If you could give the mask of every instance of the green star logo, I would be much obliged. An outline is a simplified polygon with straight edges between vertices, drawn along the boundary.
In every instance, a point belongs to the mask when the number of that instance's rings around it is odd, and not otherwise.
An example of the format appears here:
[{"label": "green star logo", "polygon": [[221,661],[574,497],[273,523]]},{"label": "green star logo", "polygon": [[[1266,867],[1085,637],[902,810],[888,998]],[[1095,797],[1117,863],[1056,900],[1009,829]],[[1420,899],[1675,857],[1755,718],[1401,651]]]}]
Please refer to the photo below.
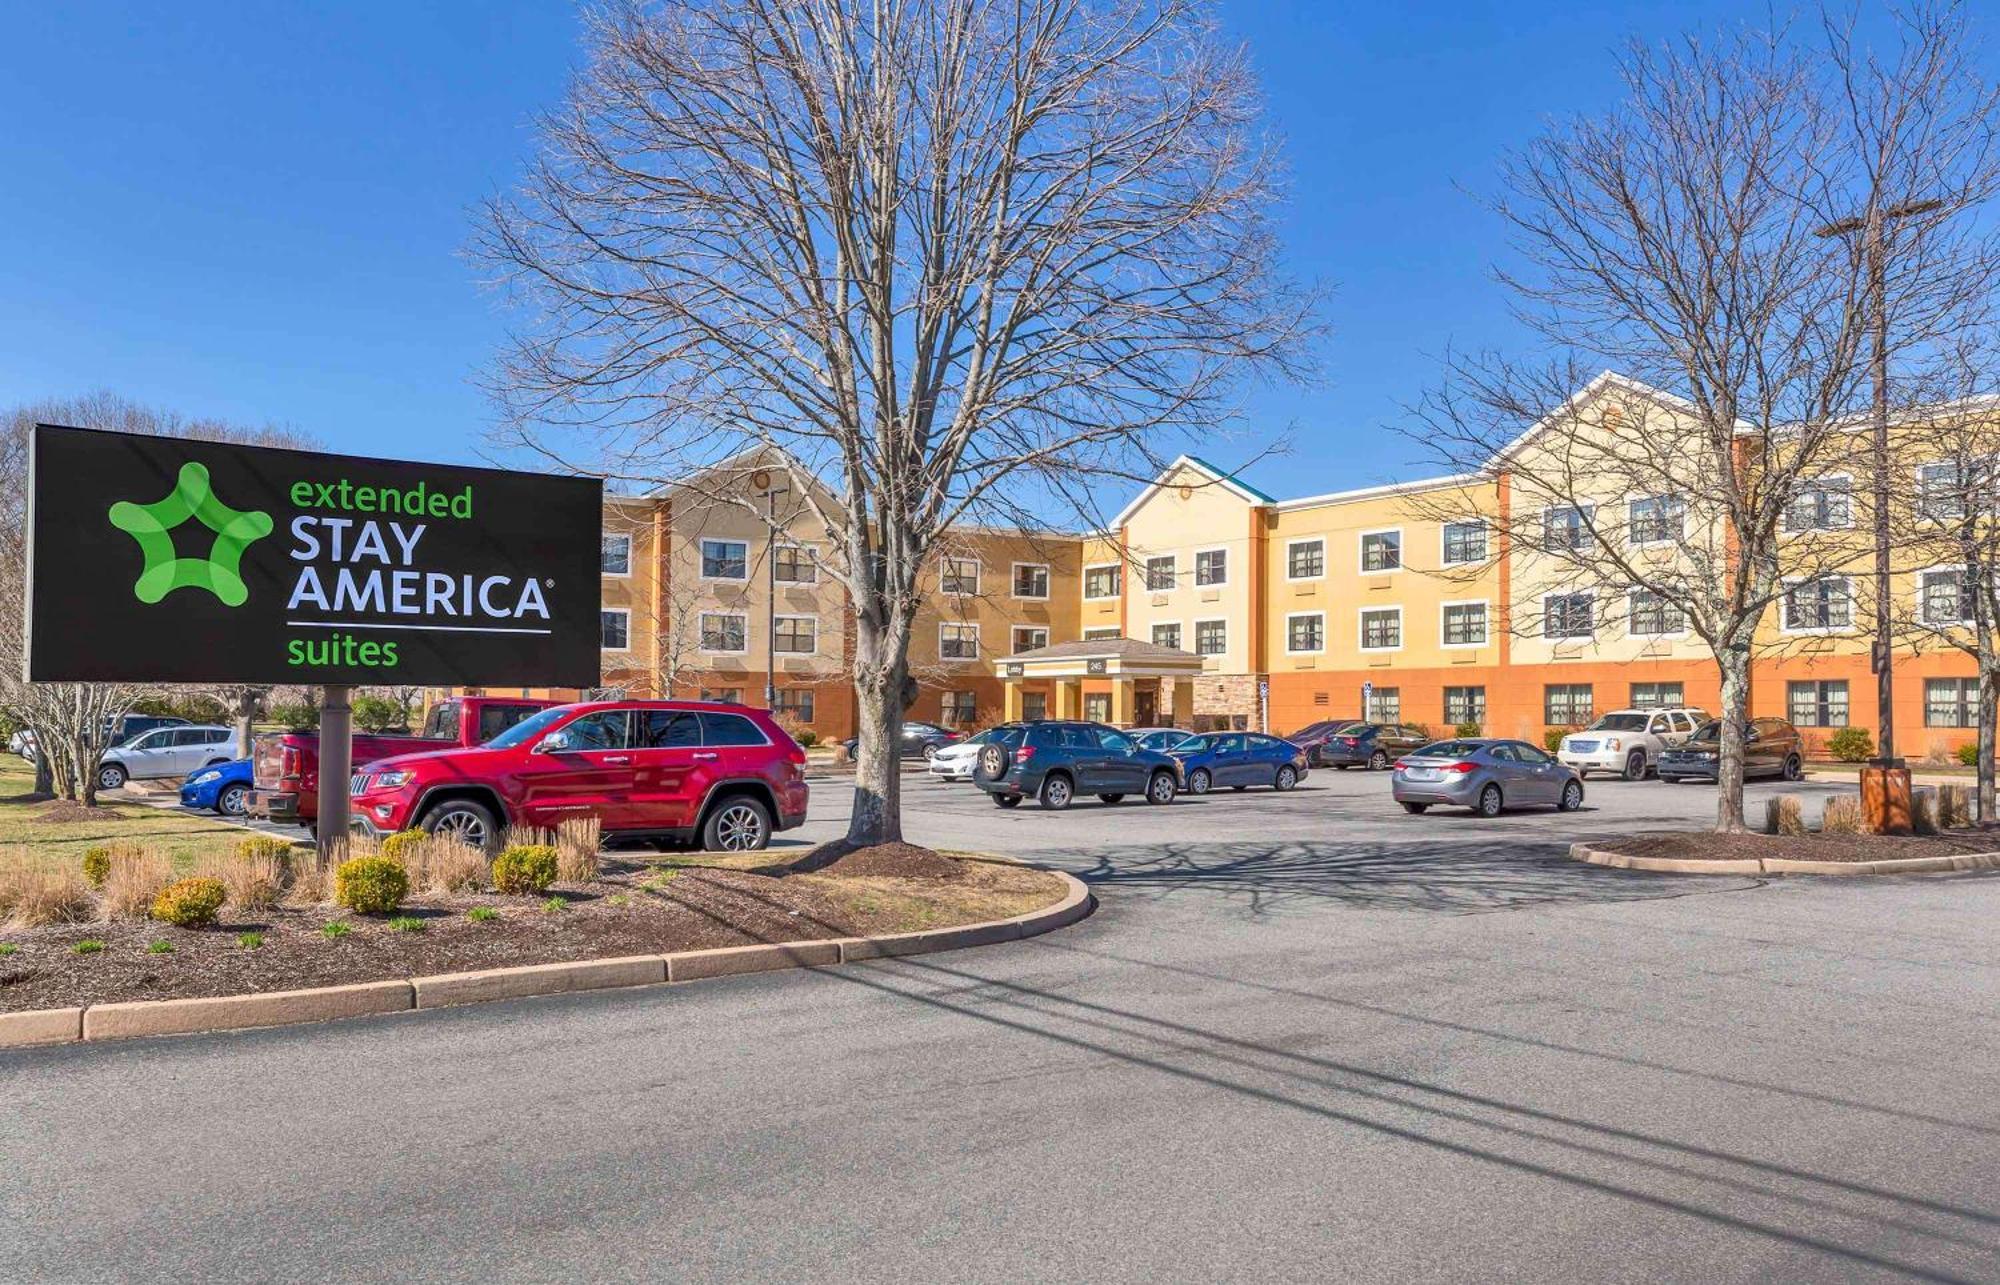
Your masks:
[{"label": "green star logo", "polygon": [[[226,606],[237,607],[246,602],[249,592],[240,574],[240,561],[248,545],[270,533],[274,523],[266,512],[233,510],[213,493],[207,468],[191,461],[181,467],[175,489],[164,499],[143,505],[121,500],[108,511],[111,524],[135,538],[146,561],[133,591],[140,602],[155,604],[173,590],[186,587],[205,588]],[[197,520],[216,534],[208,558],[177,558],[170,532],[189,520]]]}]

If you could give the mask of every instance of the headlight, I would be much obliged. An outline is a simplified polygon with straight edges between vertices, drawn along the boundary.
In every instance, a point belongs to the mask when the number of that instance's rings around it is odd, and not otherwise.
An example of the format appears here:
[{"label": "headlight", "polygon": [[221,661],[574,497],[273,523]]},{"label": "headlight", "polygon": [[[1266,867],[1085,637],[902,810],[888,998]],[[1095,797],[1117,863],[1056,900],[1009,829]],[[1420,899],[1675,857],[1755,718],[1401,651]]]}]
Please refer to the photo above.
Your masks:
[{"label": "headlight", "polygon": [[1604,746],[1607,750],[1616,751],[1622,748],[1622,741],[1618,738],[1607,738],[1604,742]]},{"label": "headlight", "polygon": [[192,777],[192,784],[205,784],[220,779],[221,773],[216,770],[206,770]]},{"label": "headlight", "polygon": [[369,788],[382,788],[393,789],[406,785],[414,779],[414,773],[406,770],[392,770],[375,775],[370,783]]}]

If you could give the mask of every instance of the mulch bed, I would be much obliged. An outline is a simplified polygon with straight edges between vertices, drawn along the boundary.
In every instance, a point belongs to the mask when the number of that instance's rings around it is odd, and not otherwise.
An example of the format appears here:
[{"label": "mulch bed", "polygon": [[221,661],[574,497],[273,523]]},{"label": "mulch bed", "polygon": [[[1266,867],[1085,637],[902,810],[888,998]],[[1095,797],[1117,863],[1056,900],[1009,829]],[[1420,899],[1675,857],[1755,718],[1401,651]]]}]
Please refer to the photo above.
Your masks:
[{"label": "mulch bed", "polygon": [[[207,929],[183,929],[148,921],[64,925],[0,932],[18,950],[0,958],[0,1012],[120,1001],[194,997],[282,990],[499,967],[902,931],[907,927],[868,895],[845,897],[772,866],[761,872],[632,864],[607,858],[600,880],[588,885],[558,885],[552,892],[568,901],[564,910],[544,910],[544,897],[415,896],[397,912],[424,920],[422,933],[393,929],[385,917],[358,916],[331,906],[283,907],[249,916],[224,911],[224,922]],[[836,864],[814,876],[875,874],[874,865],[929,866],[935,885],[941,862],[945,877],[984,887],[996,877],[921,848],[905,853],[854,853],[859,870]],[[500,917],[482,922],[467,919],[465,911],[479,904],[494,907]],[[348,934],[330,940],[320,930],[331,919],[351,924]],[[102,952],[78,955],[70,947],[87,938],[106,943]],[[248,930],[264,934],[261,947],[241,948],[235,935]],[[1050,882],[1050,902],[1061,895],[1053,877],[1022,870],[1020,876]],[[911,885],[874,880],[854,886],[857,892]],[[976,920],[947,905],[941,924]],[[148,944],[159,939],[173,944],[172,953],[148,953]]]},{"label": "mulch bed", "polygon": [[1822,835],[1788,836],[1686,832],[1590,840],[1591,847],[1635,857],[1699,860],[1771,859],[1837,862],[1865,862],[2000,851],[2000,833],[1958,831],[1936,835]]},{"label": "mulch bed", "polygon": [[851,877],[870,876],[904,878],[922,880],[951,880],[963,877],[961,863],[929,849],[906,843],[896,842],[844,851],[832,860],[814,867],[820,873]]},{"label": "mulch bed", "polygon": [[77,801],[64,799],[53,802],[37,810],[35,817],[37,821],[64,824],[96,821],[119,820],[123,814],[112,808],[101,806],[87,806]]}]

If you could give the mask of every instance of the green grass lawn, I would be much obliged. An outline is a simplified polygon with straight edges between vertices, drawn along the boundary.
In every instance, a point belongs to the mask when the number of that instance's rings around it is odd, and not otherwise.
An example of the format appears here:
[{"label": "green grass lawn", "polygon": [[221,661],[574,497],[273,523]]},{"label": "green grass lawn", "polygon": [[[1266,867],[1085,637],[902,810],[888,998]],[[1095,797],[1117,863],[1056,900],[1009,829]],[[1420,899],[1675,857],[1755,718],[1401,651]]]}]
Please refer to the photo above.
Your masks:
[{"label": "green grass lawn", "polygon": [[248,832],[212,814],[166,811],[123,800],[124,790],[99,794],[98,805],[117,813],[113,819],[55,822],[40,816],[47,803],[14,801],[33,789],[33,768],[17,756],[0,755],[0,848],[15,848],[63,862],[79,861],[87,848],[119,841],[143,842],[169,855],[178,865],[187,863],[200,853],[230,853]]}]

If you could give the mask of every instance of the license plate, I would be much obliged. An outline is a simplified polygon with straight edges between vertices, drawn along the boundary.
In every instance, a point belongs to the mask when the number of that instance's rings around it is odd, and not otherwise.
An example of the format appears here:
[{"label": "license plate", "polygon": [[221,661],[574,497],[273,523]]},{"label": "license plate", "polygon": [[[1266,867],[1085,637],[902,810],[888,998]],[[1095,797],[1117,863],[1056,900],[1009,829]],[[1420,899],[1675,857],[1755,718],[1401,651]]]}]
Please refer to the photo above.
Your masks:
[{"label": "license plate", "polygon": [[1406,775],[1407,779],[1419,781],[1433,781],[1439,779],[1440,774],[1437,770],[1428,768],[1412,768],[1407,770]]}]

